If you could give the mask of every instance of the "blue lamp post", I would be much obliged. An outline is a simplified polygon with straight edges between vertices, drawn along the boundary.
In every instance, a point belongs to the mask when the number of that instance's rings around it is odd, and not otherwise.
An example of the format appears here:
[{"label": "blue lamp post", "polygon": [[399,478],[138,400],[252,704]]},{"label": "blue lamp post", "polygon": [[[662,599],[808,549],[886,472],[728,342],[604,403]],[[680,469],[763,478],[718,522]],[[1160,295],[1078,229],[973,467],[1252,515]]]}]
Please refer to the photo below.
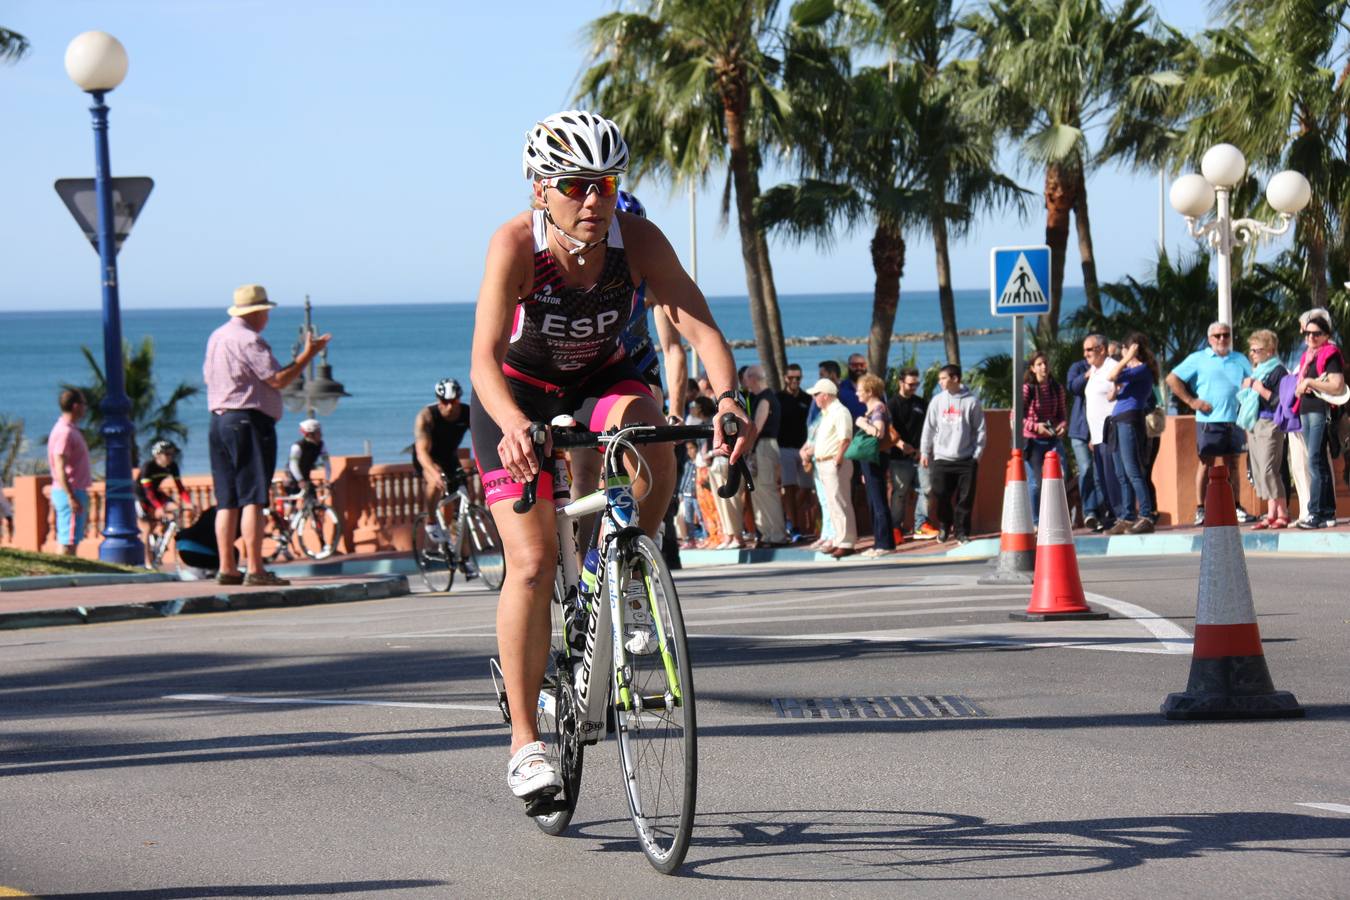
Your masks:
[{"label": "blue lamp post", "polygon": [[102,403],[103,419],[102,431],[106,453],[106,489],[104,538],[98,554],[103,561],[135,565],[145,560],[135,514],[131,475],[131,450],[135,432],[129,418],[130,402],[125,391],[110,165],[106,93],[116,88],[125,76],[129,62],[124,48],[116,38],[100,31],[88,31],[76,37],[68,46],[64,63],[70,79],[93,97],[92,113],[96,155],[96,191],[98,215],[98,244],[101,266],[106,394]]}]

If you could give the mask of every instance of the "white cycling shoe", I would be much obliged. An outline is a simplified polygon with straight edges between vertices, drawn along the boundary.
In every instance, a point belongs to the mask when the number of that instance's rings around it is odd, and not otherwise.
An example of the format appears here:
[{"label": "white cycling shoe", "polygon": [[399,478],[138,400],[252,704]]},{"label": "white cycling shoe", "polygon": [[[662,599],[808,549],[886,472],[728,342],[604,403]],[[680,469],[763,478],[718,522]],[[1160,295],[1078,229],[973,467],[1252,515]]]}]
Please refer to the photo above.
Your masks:
[{"label": "white cycling shoe", "polygon": [[545,744],[540,740],[521,747],[513,756],[508,766],[507,777],[508,786],[517,798],[527,800],[540,796],[556,794],[562,787],[560,775],[548,756]]},{"label": "white cycling shoe", "polygon": [[624,614],[626,629],[625,648],[634,655],[645,655],[655,652],[659,646],[659,639],[655,632],[655,626],[650,610],[647,605],[647,596],[645,586],[639,582],[631,582],[625,591],[626,608]]}]

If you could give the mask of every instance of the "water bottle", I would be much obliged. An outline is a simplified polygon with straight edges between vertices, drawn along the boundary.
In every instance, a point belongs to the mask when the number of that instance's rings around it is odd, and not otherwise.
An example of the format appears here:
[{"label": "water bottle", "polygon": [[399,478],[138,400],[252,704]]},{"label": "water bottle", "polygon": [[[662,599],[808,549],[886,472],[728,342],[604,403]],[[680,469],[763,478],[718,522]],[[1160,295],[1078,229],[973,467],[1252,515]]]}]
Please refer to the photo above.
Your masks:
[{"label": "water bottle", "polygon": [[592,604],[599,593],[598,582],[599,554],[597,550],[591,549],[586,553],[580,575],[580,581],[572,614],[569,618],[567,630],[568,641],[574,660],[579,660],[584,653]]}]

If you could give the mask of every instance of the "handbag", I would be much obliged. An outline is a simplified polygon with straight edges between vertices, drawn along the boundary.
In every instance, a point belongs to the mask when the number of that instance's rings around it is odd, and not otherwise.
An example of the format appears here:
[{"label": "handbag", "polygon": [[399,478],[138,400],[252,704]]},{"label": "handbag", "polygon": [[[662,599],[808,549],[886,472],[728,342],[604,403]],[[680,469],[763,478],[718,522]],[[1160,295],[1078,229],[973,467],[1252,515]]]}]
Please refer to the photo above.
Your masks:
[{"label": "handbag", "polygon": [[1167,421],[1166,411],[1161,407],[1155,407],[1144,415],[1144,422],[1146,435],[1149,439],[1160,437],[1165,432]]},{"label": "handbag", "polygon": [[851,442],[845,452],[845,459],[876,464],[879,460],[879,450],[877,438],[860,430],[856,430],[853,435]]}]

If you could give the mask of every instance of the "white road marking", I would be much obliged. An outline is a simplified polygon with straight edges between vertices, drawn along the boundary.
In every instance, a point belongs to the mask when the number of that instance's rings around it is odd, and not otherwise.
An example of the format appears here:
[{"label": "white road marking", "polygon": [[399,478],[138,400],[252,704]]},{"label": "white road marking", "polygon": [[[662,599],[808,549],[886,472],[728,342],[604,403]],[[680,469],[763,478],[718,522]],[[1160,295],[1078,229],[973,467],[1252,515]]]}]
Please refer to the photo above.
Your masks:
[{"label": "white road marking", "polygon": [[1135,604],[1093,593],[1084,593],[1088,602],[1094,602],[1138,623],[1152,633],[1169,652],[1177,652],[1190,653],[1192,649],[1192,636],[1174,622]]},{"label": "white road marking", "polygon": [[1350,815],[1350,805],[1330,803],[1303,802],[1296,805],[1332,812]]},{"label": "white road marking", "polygon": [[494,712],[499,712],[497,706],[482,706],[470,704],[326,699],[300,697],[282,698],[269,698],[211,694],[174,694],[165,696],[161,699],[192,701],[276,705],[346,705],[451,710]]}]

